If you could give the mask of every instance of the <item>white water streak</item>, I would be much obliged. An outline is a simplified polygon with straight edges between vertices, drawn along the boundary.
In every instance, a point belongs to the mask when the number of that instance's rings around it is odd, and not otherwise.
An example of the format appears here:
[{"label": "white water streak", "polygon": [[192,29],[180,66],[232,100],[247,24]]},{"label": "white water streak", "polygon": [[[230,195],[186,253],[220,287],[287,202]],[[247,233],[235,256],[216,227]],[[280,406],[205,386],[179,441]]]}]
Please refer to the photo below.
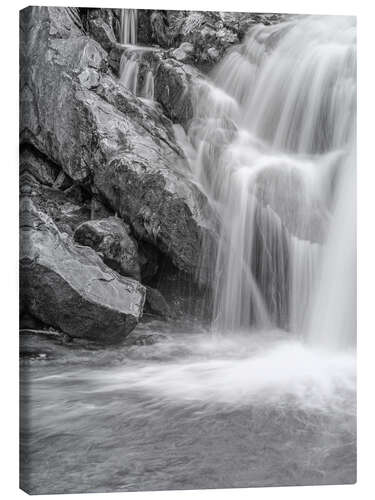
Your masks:
[{"label": "white water streak", "polygon": [[137,38],[138,16],[137,9],[122,9],[121,16],[121,21],[120,42],[123,44],[130,44],[135,45],[137,42]]},{"label": "white water streak", "polygon": [[[258,25],[251,29],[245,41],[229,53],[215,71],[213,83],[202,82],[196,93],[195,115],[189,130],[189,137],[197,152],[194,170],[203,190],[208,194],[222,221],[215,276],[215,328],[225,331],[254,326],[258,328],[281,327],[299,333],[316,330],[325,331],[324,335],[316,334],[317,343],[324,344],[327,335],[338,346],[344,306],[348,310],[348,296],[352,303],[354,284],[348,258],[337,259],[334,266],[329,262],[340,249],[340,241],[349,246],[345,254],[355,255],[355,233],[352,196],[347,188],[355,176],[354,136],[356,101],[356,27],[354,18],[339,16],[306,16],[270,26]],[[351,171],[351,181],[342,181],[343,171]],[[324,306],[313,294],[331,299]],[[353,328],[353,307],[349,307],[351,319],[347,323]],[[319,278],[322,265],[326,278]],[[330,312],[322,314],[328,303]],[[314,320],[316,316],[322,318],[319,324]]]}]

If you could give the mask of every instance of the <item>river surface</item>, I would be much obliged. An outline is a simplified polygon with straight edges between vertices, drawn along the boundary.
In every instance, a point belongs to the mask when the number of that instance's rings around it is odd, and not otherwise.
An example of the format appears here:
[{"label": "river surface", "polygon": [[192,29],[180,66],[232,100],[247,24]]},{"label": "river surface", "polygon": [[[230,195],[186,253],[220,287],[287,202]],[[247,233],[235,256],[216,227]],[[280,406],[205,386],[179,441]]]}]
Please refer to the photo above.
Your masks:
[{"label": "river surface", "polygon": [[24,359],[21,368],[21,435],[23,487],[31,494],[207,488],[252,487],[279,485],[299,485],[353,483],[356,477],[355,366],[355,355],[352,351],[331,352],[307,348],[297,339],[281,331],[249,333],[228,338],[215,336],[194,325],[168,324],[156,320],[138,326],[135,335],[163,334],[158,343],[150,345],[130,345],[101,349],[53,344],[50,340],[28,338],[29,352],[39,352]]}]

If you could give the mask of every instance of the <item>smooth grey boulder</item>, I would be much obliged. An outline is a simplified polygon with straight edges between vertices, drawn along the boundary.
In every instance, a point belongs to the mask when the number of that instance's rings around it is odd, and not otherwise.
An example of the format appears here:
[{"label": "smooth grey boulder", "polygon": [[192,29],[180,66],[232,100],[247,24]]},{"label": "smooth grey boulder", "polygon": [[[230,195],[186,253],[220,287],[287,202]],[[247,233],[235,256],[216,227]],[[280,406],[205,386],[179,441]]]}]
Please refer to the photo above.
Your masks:
[{"label": "smooth grey boulder", "polygon": [[22,199],[21,206],[20,276],[21,304],[21,314],[26,312],[46,324],[58,329],[71,336],[106,343],[118,342],[125,338],[135,327],[142,315],[145,298],[145,288],[137,281],[121,276],[104,264],[93,249],[75,245],[68,235],[60,233],[51,218],[36,210],[30,199]]},{"label": "smooth grey boulder", "polygon": [[104,262],[110,267],[125,276],[133,277],[135,279],[140,280],[140,269],[137,245],[129,234],[130,228],[120,219],[116,217],[111,217],[103,219],[87,221],[78,226],[74,234],[74,240],[79,244],[91,247],[102,256]]},{"label": "smooth grey boulder", "polygon": [[194,52],[194,47],[191,43],[187,42],[183,42],[179,47],[175,49],[171,52],[171,56],[178,60],[178,61],[185,62],[192,62],[192,56]]}]

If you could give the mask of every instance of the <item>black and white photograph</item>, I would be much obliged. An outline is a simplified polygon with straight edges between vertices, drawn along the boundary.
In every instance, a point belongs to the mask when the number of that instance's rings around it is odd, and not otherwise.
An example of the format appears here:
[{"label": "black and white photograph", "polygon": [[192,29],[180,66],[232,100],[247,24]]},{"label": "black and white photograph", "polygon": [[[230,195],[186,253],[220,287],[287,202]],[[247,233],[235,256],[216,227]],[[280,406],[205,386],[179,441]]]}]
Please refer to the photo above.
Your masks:
[{"label": "black and white photograph", "polygon": [[357,309],[357,16],[250,11],[229,11],[114,8],[31,6],[19,11],[19,220],[20,488],[31,495],[329,485],[353,485],[357,479],[356,381]]}]

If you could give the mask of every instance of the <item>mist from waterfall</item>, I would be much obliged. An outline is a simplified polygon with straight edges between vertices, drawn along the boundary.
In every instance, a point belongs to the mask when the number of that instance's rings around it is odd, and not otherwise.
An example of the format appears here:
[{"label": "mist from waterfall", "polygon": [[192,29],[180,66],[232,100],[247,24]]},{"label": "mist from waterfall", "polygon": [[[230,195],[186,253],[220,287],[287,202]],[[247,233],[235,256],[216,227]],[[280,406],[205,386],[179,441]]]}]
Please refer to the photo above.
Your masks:
[{"label": "mist from waterfall", "polygon": [[196,90],[195,115],[188,132],[189,139],[197,151],[194,163],[196,177],[220,216],[221,230],[214,278],[214,330],[223,332],[256,329],[282,328],[304,337],[314,344],[336,347],[353,343],[355,332],[355,126],[356,100],[356,31],[355,18],[339,16],[308,16],[271,26],[257,25],[250,30],[244,42],[230,51],[213,73],[212,82],[202,81]]}]

